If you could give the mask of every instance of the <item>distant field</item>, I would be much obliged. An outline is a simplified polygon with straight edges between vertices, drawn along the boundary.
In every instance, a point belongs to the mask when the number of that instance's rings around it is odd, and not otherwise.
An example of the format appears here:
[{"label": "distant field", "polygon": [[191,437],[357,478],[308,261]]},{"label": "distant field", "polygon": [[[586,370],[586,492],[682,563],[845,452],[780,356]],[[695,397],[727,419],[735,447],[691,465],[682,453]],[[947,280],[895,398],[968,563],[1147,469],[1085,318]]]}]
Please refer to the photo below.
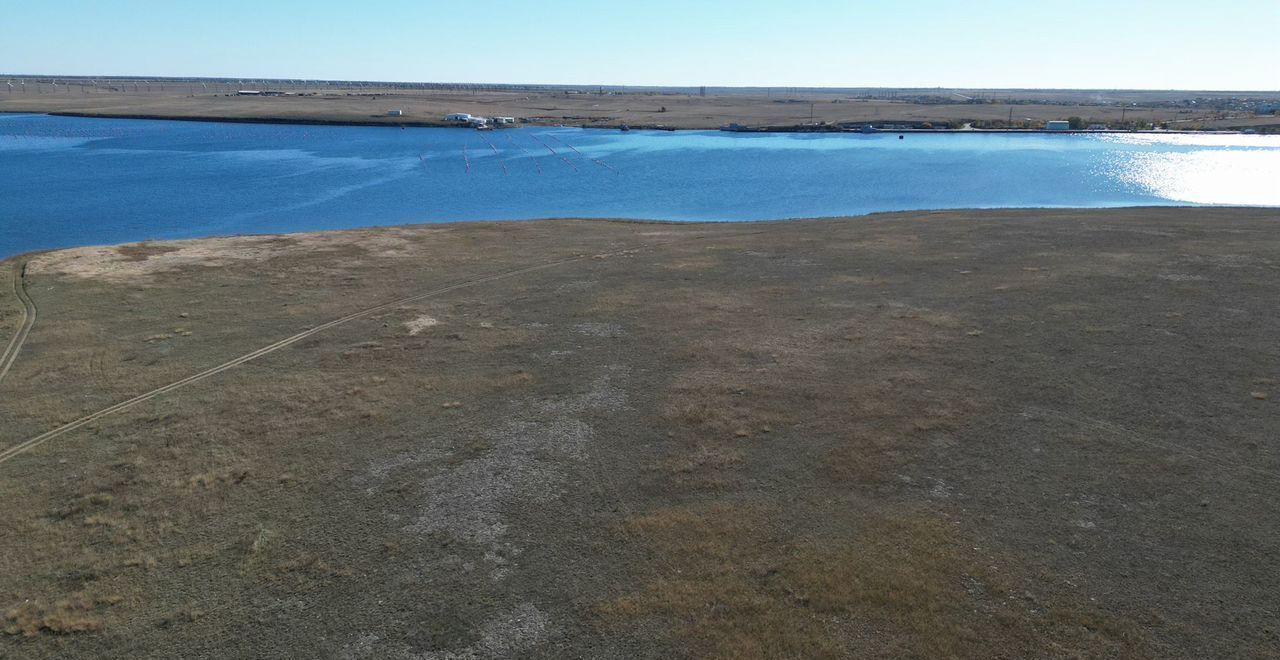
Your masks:
[{"label": "distant field", "polygon": [[[919,102],[917,93],[866,98],[867,93],[750,90],[735,93],[683,94],[632,91],[600,95],[559,91],[457,91],[367,87],[351,88],[258,85],[315,96],[255,97],[235,96],[233,85],[166,84],[104,83],[100,86],[39,84],[32,82],[0,95],[0,111],[50,112],[213,119],[354,122],[396,124],[439,124],[448,112],[533,118],[539,123],[596,126],[632,125],[698,129],[713,128],[732,122],[755,127],[791,127],[812,123],[928,122],[940,124],[971,121],[1039,127],[1048,120],[1078,116],[1091,123],[1169,123],[1170,129],[1280,127],[1280,118],[1179,107],[1163,107],[1170,96],[1155,92],[1130,93],[1010,91],[929,92],[931,102]],[[402,117],[387,117],[389,110],[402,110]],[[983,99],[991,102],[969,103],[964,99]]]},{"label": "distant field", "polygon": [[[1246,208],[906,213],[834,220],[705,225],[563,220],[439,225],[82,248],[31,257],[24,285],[40,315],[0,393],[0,658],[329,657],[351,658],[590,657],[1273,657],[1278,655],[1280,426],[1280,213]],[[9,262],[0,271],[0,348],[20,324]],[[181,385],[53,436],[40,435],[173,383]]]}]

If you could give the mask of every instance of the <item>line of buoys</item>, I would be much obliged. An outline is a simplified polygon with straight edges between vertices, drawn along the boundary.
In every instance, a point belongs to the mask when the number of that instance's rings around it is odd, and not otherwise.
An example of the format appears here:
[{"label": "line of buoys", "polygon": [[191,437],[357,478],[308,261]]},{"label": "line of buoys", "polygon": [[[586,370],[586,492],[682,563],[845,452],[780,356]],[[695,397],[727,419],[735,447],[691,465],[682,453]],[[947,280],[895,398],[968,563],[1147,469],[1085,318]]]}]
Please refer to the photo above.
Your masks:
[{"label": "line of buoys", "polygon": [[578,168],[571,163],[567,158],[557,152],[548,144],[535,134],[535,139],[537,140],[554,155],[556,156],[577,173]]},{"label": "line of buoys", "polygon": [[614,168],[599,160],[586,156],[574,147],[552,135],[547,135],[552,139],[570,149],[579,156],[615,173],[618,174],[618,171]]},{"label": "line of buoys", "polygon": [[490,147],[493,152],[500,160],[499,161],[505,175],[509,175],[508,169],[505,163],[505,159],[503,159],[499,151],[493,143],[492,141],[482,135],[481,138]]},{"label": "line of buoys", "polygon": [[516,143],[509,133],[504,133],[504,137],[512,144],[521,150],[525,154],[531,157],[532,159],[538,174],[542,175],[542,169],[537,157],[520,144]]}]

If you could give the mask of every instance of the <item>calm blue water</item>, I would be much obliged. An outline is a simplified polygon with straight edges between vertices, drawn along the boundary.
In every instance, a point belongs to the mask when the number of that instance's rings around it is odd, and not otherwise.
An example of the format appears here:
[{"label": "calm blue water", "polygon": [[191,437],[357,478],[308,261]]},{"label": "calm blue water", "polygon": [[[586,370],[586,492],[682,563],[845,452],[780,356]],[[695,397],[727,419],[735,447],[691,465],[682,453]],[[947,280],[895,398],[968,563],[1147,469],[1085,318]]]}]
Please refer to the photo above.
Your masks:
[{"label": "calm blue water", "polygon": [[1280,137],[1152,135],[1109,136],[973,134],[957,135],[761,134],[706,132],[621,132],[559,128],[524,128],[482,133],[465,129],[413,129],[235,124],[74,118],[0,114],[0,256],[41,248],[221,234],[278,232],[417,222],[569,216],[704,220],[737,220],[846,215],[895,210],[976,207],[1096,207],[1175,204],[1280,205]]}]

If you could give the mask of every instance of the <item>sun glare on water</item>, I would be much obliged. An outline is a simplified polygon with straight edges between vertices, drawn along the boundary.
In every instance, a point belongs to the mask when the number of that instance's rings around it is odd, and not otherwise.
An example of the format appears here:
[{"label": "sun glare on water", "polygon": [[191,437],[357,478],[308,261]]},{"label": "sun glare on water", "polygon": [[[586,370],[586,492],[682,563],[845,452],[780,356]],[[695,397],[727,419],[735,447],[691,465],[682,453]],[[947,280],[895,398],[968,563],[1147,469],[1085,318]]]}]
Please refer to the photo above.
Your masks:
[{"label": "sun glare on water", "polygon": [[1109,142],[1140,147],[1187,147],[1187,151],[1133,151],[1119,155],[1113,166],[1112,176],[1146,193],[1176,202],[1223,205],[1280,206],[1280,140],[1271,137],[1240,135],[1168,135],[1137,134],[1108,136]]},{"label": "sun glare on water", "polygon": [[1154,195],[1174,201],[1199,204],[1268,206],[1280,206],[1280,150],[1226,150],[1177,153],[1133,153],[1123,167],[1120,178]]}]

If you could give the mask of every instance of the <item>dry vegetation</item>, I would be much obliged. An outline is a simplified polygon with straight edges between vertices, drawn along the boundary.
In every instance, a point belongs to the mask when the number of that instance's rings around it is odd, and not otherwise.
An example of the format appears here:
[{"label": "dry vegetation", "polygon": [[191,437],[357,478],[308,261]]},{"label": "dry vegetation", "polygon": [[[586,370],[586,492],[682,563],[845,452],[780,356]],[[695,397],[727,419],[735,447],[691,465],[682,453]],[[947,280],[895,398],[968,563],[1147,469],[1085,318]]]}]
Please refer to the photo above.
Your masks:
[{"label": "dry vegetation", "polygon": [[662,509],[627,519],[621,534],[623,542],[639,538],[653,545],[654,561],[663,577],[598,608],[610,624],[627,625],[648,618],[674,623],[688,651],[699,657],[729,658],[798,657],[1023,657],[1027,654],[1066,657],[1151,655],[1140,626],[1079,602],[1063,606],[1023,591],[1019,563],[972,548],[949,522],[934,515],[899,510],[888,516],[852,507],[842,513],[851,519],[848,536],[791,538],[772,526],[784,513],[737,503],[709,505],[698,509]]},{"label": "dry vegetation", "polygon": [[1136,209],[1108,211],[998,211],[901,214],[837,220],[695,226],[570,220],[425,226],[63,250],[33,259],[28,283],[41,318],[0,393],[0,448],[362,308],[537,263],[570,262],[385,308],[89,425],[0,464],[0,655],[11,657],[1268,657],[1280,652],[1274,488],[1280,469],[1275,443],[1280,229],[1274,210]]},{"label": "dry vegetation", "polygon": [[[36,94],[34,82],[27,93],[0,94],[0,111],[77,113],[94,115],[209,119],[344,122],[383,124],[439,125],[450,112],[531,118],[539,123],[594,126],[657,126],[697,129],[715,128],[734,121],[749,126],[794,126],[817,122],[931,122],[939,124],[956,121],[1007,122],[1012,113],[1016,124],[1038,126],[1048,120],[1079,116],[1090,122],[1117,123],[1123,119],[1174,123],[1174,128],[1261,126],[1277,124],[1275,117],[1241,117],[1218,121],[1214,111],[1148,105],[1165,99],[1135,91],[1132,102],[1124,93],[1105,105],[1094,101],[1095,94],[1084,92],[1058,97],[1030,91],[1009,93],[1018,103],[952,103],[921,103],[895,98],[863,98],[845,93],[785,92],[758,94],[697,95],[641,92],[602,95],[541,91],[470,91],[374,89],[329,89],[312,96],[259,97],[211,93],[192,85],[169,85],[167,90],[112,92],[101,89],[84,92],[74,86],[55,93],[46,85]],[[388,110],[402,110],[403,116],[389,117]]]}]

